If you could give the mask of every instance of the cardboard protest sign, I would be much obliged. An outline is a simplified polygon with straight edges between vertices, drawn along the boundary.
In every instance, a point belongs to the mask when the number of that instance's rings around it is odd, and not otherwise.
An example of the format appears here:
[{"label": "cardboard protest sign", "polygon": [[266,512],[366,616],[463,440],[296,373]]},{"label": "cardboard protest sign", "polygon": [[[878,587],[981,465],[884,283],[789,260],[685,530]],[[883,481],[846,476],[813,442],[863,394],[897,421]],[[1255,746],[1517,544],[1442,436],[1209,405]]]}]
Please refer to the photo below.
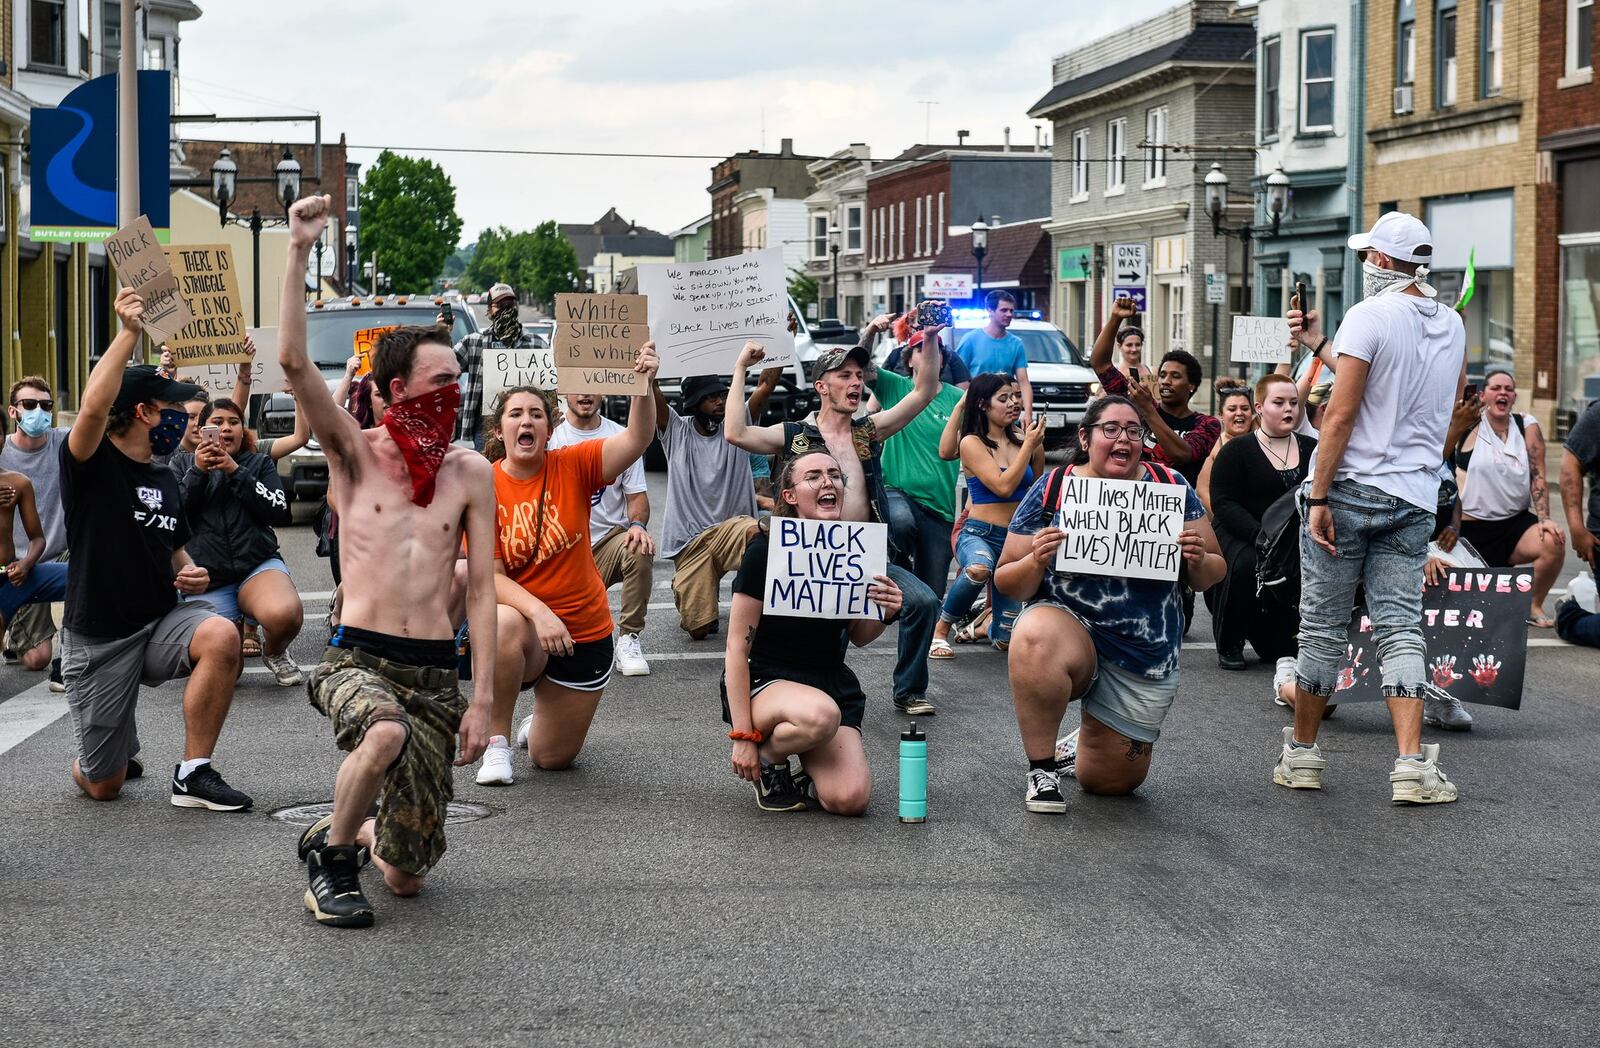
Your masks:
[{"label": "cardboard protest sign", "polygon": [[1183,528],[1186,498],[1184,485],[1084,477],[1069,474],[1062,479],[1062,501],[1055,525],[1066,531],[1066,539],[1058,549],[1055,567],[1059,572],[1175,581],[1182,563],[1178,537]]},{"label": "cardboard protest sign", "polygon": [[488,412],[495,396],[506,389],[523,385],[544,391],[558,388],[558,376],[554,350],[549,347],[512,348],[497,343],[484,349],[482,359],[483,393],[483,411]]},{"label": "cardboard protest sign", "polygon": [[[1453,696],[1463,702],[1520,709],[1526,660],[1529,607],[1533,575],[1529,568],[1451,568],[1444,583],[1424,589],[1422,623],[1426,647],[1427,690],[1433,698]],[[1374,633],[1365,608],[1357,607],[1349,627],[1347,655],[1338,676],[1332,701],[1340,703],[1383,700]]]},{"label": "cardboard protest sign", "polygon": [[786,272],[780,247],[703,262],[642,264],[637,267],[638,291],[650,300],[649,327],[661,360],[659,375],[664,378],[731,374],[738,355],[747,339],[761,344],[767,353],[762,368],[791,363],[795,358],[794,340],[787,328],[789,313]]},{"label": "cardboard protest sign", "polygon": [[106,239],[103,244],[120,282],[135,291],[144,303],[143,324],[154,342],[159,343],[167,340],[194,318],[189,306],[181,293],[177,279],[148,219],[142,214],[137,220]]},{"label": "cardboard protest sign", "polygon": [[[256,353],[251,362],[252,370],[251,395],[266,394],[289,391],[286,376],[278,359],[276,328],[250,328],[247,332],[256,344]],[[186,367],[182,373],[192,377],[210,393],[213,398],[230,396],[236,383],[239,365],[235,363],[206,363]]]},{"label": "cardboard protest sign", "polygon": [[881,609],[866,596],[875,576],[887,573],[887,526],[883,524],[772,517],[769,541],[764,614],[837,619],[882,618]]},{"label": "cardboard protest sign", "polygon": [[1282,318],[1234,315],[1230,357],[1233,363],[1282,363],[1291,361],[1290,332],[1287,320]]},{"label": "cardboard protest sign", "polygon": [[388,325],[358,330],[353,334],[352,353],[362,358],[356,374],[357,378],[371,372],[371,358],[377,342],[383,335],[396,329],[398,325]]},{"label": "cardboard protest sign", "polygon": [[188,302],[193,319],[165,341],[180,370],[191,364],[214,362],[239,362],[248,358],[243,346],[246,332],[240,288],[229,244],[183,245],[167,249],[181,293]]},{"label": "cardboard protest sign", "polygon": [[560,392],[644,396],[650,393],[648,382],[634,368],[637,351],[649,340],[646,296],[634,295],[598,295],[560,294],[555,296],[554,355]]}]

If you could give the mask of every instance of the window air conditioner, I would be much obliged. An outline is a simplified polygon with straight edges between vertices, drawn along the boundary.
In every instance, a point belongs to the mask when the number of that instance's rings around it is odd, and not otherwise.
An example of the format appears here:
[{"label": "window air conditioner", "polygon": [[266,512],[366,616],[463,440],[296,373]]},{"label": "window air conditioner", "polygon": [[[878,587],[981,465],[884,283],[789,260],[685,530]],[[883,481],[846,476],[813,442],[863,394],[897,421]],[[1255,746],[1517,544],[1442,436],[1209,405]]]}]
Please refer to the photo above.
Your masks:
[{"label": "window air conditioner", "polygon": [[1413,112],[1413,86],[1408,85],[1399,87],[1393,88],[1393,112],[1398,115]]}]

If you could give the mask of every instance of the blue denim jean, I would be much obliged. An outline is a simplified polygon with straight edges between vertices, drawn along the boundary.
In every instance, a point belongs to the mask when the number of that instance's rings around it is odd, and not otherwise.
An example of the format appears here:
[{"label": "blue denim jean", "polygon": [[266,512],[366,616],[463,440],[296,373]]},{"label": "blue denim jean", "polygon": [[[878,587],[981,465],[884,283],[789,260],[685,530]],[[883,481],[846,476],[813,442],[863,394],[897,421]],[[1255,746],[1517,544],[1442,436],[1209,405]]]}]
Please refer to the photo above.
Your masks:
[{"label": "blue denim jean", "polygon": [[948,583],[949,568],[953,555],[951,543],[952,524],[898,489],[887,488],[887,509],[890,538],[907,567],[942,600]]},{"label": "blue denim jean", "polygon": [[[1350,480],[1335,481],[1328,493],[1337,554],[1330,554],[1312,540],[1308,526],[1303,523],[1300,541],[1302,583],[1297,684],[1310,694],[1326,697],[1334,693],[1348,643],[1348,633],[1358,586],[1364,588],[1384,696],[1422,698],[1426,676],[1426,649],[1422,626],[1423,567],[1436,515],[1376,488]],[[1309,479],[1299,492],[1302,520],[1308,520]]]},{"label": "blue denim jean", "polygon": [[[1009,530],[1005,527],[968,518],[957,538],[955,553],[959,570],[956,578],[948,589],[940,615],[942,621],[955,622],[965,615],[990,582],[974,581],[967,572],[974,567],[984,569],[990,578],[999,562]],[[1004,642],[1009,640],[1020,605],[995,589],[991,589],[991,619],[989,636],[992,641]]]},{"label": "blue denim jean", "polygon": [[[1563,600],[1558,606],[1556,617],[1556,632],[1559,637],[1569,643],[1600,648],[1600,613],[1588,613],[1573,600]],[[1596,583],[1600,587],[1600,563],[1596,563],[1592,568]]]},{"label": "blue denim jean", "polygon": [[899,698],[925,695],[928,683],[927,655],[937,621],[939,603],[932,590],[910,571],[899,564],[889,564],[887,574],[903,593],[902,611],[899,620],[897,659],[893,677],[894,697]]}]

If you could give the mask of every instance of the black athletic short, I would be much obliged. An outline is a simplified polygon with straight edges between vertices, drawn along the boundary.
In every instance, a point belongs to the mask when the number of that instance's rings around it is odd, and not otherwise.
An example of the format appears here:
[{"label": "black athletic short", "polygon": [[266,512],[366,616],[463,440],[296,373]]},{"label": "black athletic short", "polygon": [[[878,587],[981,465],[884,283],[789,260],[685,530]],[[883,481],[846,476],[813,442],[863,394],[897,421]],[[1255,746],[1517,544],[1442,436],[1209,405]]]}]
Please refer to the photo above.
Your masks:
[{"label": "black athletic short", "polygon": [[[605,688],[611,675],[614,662],[614,637],[609,635],[599,640],[588,642],[575,642],[572,655],[550,655],[539,678],[576,691],[599,692]],[[523,688],[531,687],[537,681],[524,681]]]},{"label": "black athletic short", "polygon": [[1513,516],[1502,520],[1462,520],[1460,536],[1471,544],[1489,565],[1495,567],[1510,566],[1516,546],[1526,532],[1538,524],[1538,519],[1530,512],[1525,510]]},{"label": "black athletic short", "polygon": [[[787,681],[812,687],[830,696],[839,708],[841,726],[859,729],[863,720],[866,701],[858,680],[849,667],[842,664],[835,668],[816,669],[771,663],[762,663],[752,659],[750,666],[752,699],[768,686],[778,681]],[[732,724],[724,677],[720,685],[723,721]]]}]

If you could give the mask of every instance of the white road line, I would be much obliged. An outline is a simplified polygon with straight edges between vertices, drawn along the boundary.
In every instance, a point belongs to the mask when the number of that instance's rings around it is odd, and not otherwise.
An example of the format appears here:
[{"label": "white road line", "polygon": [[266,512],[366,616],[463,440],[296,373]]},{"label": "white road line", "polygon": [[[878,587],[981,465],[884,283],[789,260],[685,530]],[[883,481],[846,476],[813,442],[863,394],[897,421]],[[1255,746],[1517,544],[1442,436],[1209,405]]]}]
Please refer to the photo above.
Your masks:
[{"label": "white road line", "polygon": [[47,683],[42,682],[16,695],[0,704],[0,754],[3,754],[54,723],[68,713],[65,695],[50,692]]}]

